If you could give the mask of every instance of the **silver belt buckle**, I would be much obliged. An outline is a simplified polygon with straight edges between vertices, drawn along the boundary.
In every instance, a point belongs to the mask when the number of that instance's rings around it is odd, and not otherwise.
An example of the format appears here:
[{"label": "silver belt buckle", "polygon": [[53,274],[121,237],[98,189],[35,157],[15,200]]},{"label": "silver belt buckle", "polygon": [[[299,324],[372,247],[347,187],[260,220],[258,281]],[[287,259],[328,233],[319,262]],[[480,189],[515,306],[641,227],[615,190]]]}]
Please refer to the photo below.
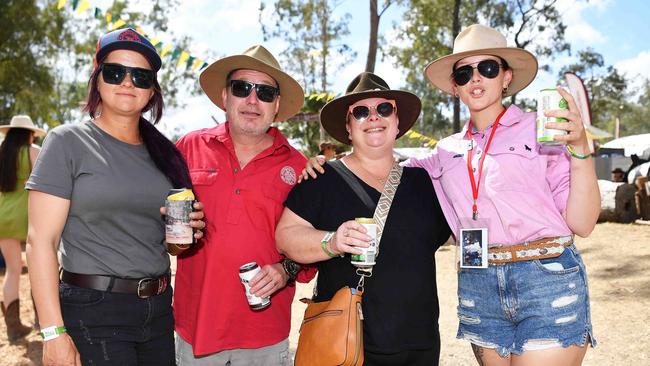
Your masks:
[{"label": "silver belt buckle", "polygon": [[144,278],[138,281],[137,293],[137,296],[140,298],[145,299],[151,296],[152,295],[141,295],[141,293],[140,292],[144,284],[145,286],[146,284],[146,283],[153,280],[153,278]]}]

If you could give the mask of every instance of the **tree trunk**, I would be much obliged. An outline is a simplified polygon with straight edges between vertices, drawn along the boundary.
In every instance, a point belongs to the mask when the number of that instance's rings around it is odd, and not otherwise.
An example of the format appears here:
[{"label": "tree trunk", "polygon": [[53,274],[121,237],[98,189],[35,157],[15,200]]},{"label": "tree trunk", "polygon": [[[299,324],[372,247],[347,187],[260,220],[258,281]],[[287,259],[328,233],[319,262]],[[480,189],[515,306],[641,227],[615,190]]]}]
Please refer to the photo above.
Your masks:
[{"label": "tree trunk", "polygon": [[[321,92],[327,92],[327,58],[329,51],[329,47],[328,30],[327,28],[329,20],[329,10],[327,4],[323,4],[323,13],[321,19],[321,38],[322,50],[321,57],[322,55],[321,70]],[[320,129],[320,142],[324,141],[326,138],[326,132],[321,124]]]},{"label": "tree trunk", "polygon": [[[460,18],[459,11],[460,13],[461,0],[455,0],[454,3],[453,21],[452,30],[452,37],[454,40],[460,31]],[[453,98],[453,125],[452,125],[454,133],[460,132],[460,100],[455,95]]]},{"label": "tree trunk", "polygon": [[370,0],[370,31],[368,51],[367,60],[365,71],[374,73],[378,43],[377,39],[378,35],[379,16],[377,6],[377,0]]}]

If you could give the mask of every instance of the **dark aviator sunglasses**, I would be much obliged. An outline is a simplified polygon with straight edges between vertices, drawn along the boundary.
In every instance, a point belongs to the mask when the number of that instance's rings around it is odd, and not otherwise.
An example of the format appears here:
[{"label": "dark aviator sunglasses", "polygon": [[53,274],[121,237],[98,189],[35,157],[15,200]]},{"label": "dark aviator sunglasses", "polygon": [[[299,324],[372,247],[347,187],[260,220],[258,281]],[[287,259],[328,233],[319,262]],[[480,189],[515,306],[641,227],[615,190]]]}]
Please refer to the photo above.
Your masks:
[{"label": "dark aviator sunglasses", "polygon": [[111,63],[105,63],[101,65],[102,76],[105,82],[109,84],[120,85],[123,81],[127,73],[131,76],[131,81],[136,88],[147,89],[152,87],[154,82],[154,74],[153,70],[135,67],[130,67],[119,64]]},{"label": "dark aviator sunglasses", "polygon": [[373,107],[368,106],[364,105],[350,106],[348,111],[357,121],[361,122],[365,120],[370,117],[371,108],[375,110],[376,114],[381,117],[386,118],[390,116],[395,112],[396,108],[395,101],[391,100],[392,101],[383,102]]},{"label": "dark aviator sunglasses", "polygon": [[[462,66],[458,68],[453,71],[452,76],[456,84],[460,86],[467,84],[471,79],[473,75],[474,69],[477,69],[481,76],[492,79],[498,76],[500,67],[503,67],[498,61],[489,59],[475,63]],[[471,65],[477,65],[475,67]]]},{"label": "dark aviator sunglasses", "polygon": [[272,86],[264,84],[258,84],[250,82],[243,80],[231,80],[230,83],[231,90],[233,95],[240,98],[245,98],[249,96],[254,88],[258,99],[263,102],[269,103],[273,102],[280,93],[279,88]]}]

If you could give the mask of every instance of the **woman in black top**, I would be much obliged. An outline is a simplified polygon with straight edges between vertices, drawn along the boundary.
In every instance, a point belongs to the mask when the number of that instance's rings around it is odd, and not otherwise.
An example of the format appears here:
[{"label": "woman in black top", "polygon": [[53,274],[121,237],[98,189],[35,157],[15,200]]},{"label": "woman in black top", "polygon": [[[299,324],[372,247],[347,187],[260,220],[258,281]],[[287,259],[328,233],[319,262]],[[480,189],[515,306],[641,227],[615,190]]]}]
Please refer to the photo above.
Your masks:
[{"label": "woman in black top", "polygon": [[[434,253],[451,235],[436,198],[432,184],[426,172],[418,168],[405,168],[386,221],[380,244],[380,253],[373,268],[372,277],[366,279],[363,303],[364,327],[365,365],[437,365],[439,357],[438,310]],[[278,250],[297,262],[317,264],[319,271],[316,301],[330,300],[337,290],[345,286],[356,287],[359,278],[350,260],[350,254],[360,253],[359,247],[367,247],[370,238],[355,218],[372,217],[374,211],[367,207],[334,168],[326,164],[324,175],[318,179],[306,181],[294,187],[285,203],[286,208],[276,230]],[[353,173],[375,204],[379,199],[389,172],[395,163],[392,152],[395,141],[411,127],[419,115],[421,106],[419,98],[411,93],[390,89],[384,80],[371,73],[362,73],[351,82],[345,95],[328,103],[321,112],[321,123],[331,136],[343,143],[352,145],[354,152],[342,159],[345,168]]]}]

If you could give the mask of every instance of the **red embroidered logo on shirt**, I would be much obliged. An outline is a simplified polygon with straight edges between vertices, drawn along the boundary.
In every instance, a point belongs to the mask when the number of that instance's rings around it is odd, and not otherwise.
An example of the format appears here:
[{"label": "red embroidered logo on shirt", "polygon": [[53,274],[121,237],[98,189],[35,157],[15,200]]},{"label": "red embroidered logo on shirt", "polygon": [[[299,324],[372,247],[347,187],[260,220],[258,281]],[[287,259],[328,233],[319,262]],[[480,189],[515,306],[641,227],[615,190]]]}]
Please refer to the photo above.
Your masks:
[{"label": "red embroidered logo on shirt", "polygon": [[290,166],[286,166],[281,169],[280,176],[282,180],[282,181],[289,185],[294,185],[296,182],[296,173],[294,169]]}]

